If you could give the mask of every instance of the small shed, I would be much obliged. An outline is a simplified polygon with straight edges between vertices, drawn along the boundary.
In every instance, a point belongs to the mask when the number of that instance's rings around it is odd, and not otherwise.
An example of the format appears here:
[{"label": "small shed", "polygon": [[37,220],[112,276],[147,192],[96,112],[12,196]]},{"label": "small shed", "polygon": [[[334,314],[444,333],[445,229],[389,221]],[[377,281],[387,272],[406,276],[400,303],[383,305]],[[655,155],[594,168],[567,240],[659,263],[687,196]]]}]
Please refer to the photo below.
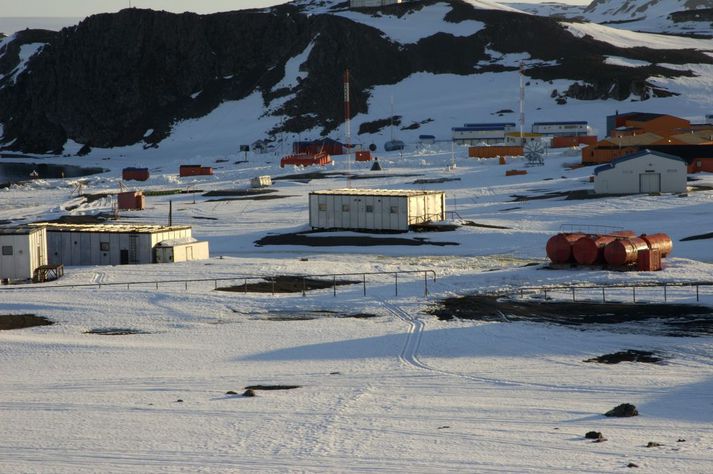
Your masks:
[{"label": "small shed", "polygon": [[46,231],[44,227],[16,226],[12,227],[0,227],[0,281],[23,281],[33,279],[36,269],[47,264],[47,246]]},{"label": "small shed", "polygon": [[600,194],[625,194],[648,193],[678,193],[685,192],[687,188],[687,162],[679,157],[656,151],[644,150],[643,151],[618,158],[607,164],[595,168],[594,173],[595,193]]},{"label": "small shed", "polygon": [[123,210],[143,210],[145,207],[145,197],[143,192],[137,191],[128,191],[124,192],[118,193],[117,198],[117,205],[118,209]]},{"label": "small shed", "polygon": [[133,180],[140,181],[145,181],[149,179],[150,175],[148,168],[143,168],[130,167],[122,169],[122,179],[125,181]]},{"label": "small shed", "polygon": [[213,175],[213,169],[210,167],[206,167],[199,165],[181,165],[179,168],[179,176],[184,177],[192,176],[209,175]]},{"label": "small shed", "polygon": [[251,179],[250,184],[251,188],[264,188],[272,186],[272,178],[268,175],[264,175],[262,176],[258,176]]},{"label": "small shed", "polygon": [[311,192],[309,196],[309,204],[310,226],[315,229],[386,230],[407,232],[412,225],[445,220],[445,193],[440,191],[402,190],[367,189],[336,189]]},{"label": "small shed", "polygon": [[319,139],[306,141],[298,141],[293,143],[293,154],[297,155],[302,154],[313,154],[325,153],[329,155],[340,155],[345,154],[346,148],[344,144],[330,138]]},{"label": "small shed", "polygon": [[34,225],[46,226],[47,232],[47,259],[49,264],[61,264],[65,266],[86,265],[150,264],[154,262],[154,249],[158,243],[162,241],[192,237],[192,226],[168,226],[141,224],[73,224],[39,223]]},{"label": "small shed", "polygon": [[157,244],[155,248],[155,263],[170,263],[208,259],[209,257],[209,243],[206,241],[199,241],[190,237],[189,238],[171,239],[162,241]]}]

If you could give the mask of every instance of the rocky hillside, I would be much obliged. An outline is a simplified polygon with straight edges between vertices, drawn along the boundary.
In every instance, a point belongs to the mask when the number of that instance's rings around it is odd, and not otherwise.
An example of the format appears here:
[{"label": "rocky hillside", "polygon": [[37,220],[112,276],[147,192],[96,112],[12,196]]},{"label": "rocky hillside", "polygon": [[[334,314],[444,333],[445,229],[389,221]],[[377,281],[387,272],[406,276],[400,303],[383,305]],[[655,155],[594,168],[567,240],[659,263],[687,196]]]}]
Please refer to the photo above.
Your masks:
[{"label": "rocky hillside", "polygon": [[[669,65],[713,63],[712,57],[698,51],[616,47],[588,36],[576,37],[554,19],[501,10],[482,10],[463,0],[429,0],[416,4],[364,10],[355,17],[345,13],[346,2],[310,2],[303,0],[268,10],[241,11],[209,15],[175,14],[137,9],[93,16],[61,32],[25,31],[0,42],[0,145],[7,149],[36,153],[60,153],[68,139],[90,147],[111,147],[142,143],[146,146],[160,146],[178,120],[205,115],[224,102],[245,98],[256,90],[262,95],[264,110],[255,110],[255,118],[268,113],[282,118],[270,132],[318,130],[326,134],[343,123],[342,74],[347,66],[353,73],[352,114],[369,114],[368,97],[375,86],[398,83],[415,73],[470,75],[515,70],[517,66],[496,61],[503,54],[519,54],[529,57],[526,74],[534,80],[570,80],[571,87],[552,94],[552,101],[565,101],[569,98],[622,100],[632,97],[643,99],[671,94],[650,81],[650,77],[669,78],[692,76],[688,69]],[[409,19],[429,11],[446,13],[414,42],[391,37],[376,27],[389,19]],[[301,54],[305,54],[296,83],[283,83],[287,64]],[[634,68],[610,63],[608,57],[627,57],[647,65]]]}]

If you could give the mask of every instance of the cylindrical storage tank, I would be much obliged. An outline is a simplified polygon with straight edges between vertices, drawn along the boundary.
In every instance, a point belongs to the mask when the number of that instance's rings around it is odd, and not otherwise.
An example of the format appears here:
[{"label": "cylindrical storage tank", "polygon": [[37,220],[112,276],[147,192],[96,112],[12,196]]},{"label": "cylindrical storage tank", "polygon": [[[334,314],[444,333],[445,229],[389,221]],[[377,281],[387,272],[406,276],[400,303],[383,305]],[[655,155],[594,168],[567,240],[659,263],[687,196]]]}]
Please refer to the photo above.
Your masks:
[{"label": "cylindrical storage tank", "polygon": [[573,244],[572,249],[574,257],[577,263],[583,265],[589,265],[604,263],[604,250],[605,246],[616,239],[616,237],[608,235],[588,235],[579,239]]},{"label": "cylindrical storage tank", "polygon": [[671,253],[672,247],[672,240],[667,234],[663,233],[658,233],[649,235],[643,234],[639,237],[647,243],[650,249],[659,251],[661,258],[665,258]]},{"label": "cylindrical storage tank", "polygon": [[584,234],[578,233],[560,233],[550,238],[546,245],[546,252],[552,263],[558,264],[562,264],[571,262],[573,256],[572,251],[572,247],[575,242],[584,236]]},{"label": "cylindrical storage tank", "polygon": [[635,237],[627,238],[616,239],[606,245],[604,252],[605,261],[610,265],[617,266],[621,266],[629,264],[636,263],[638,259],[638,252],[641,250],[646,250],[649,248],[647,243],[643,239]]}]

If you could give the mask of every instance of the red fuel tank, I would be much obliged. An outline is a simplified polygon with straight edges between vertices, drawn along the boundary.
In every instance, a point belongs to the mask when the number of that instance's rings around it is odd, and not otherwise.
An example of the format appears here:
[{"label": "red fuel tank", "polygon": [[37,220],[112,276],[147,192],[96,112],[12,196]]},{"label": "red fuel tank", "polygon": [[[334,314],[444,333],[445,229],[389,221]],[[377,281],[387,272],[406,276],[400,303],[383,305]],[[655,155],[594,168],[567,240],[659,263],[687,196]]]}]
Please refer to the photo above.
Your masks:
[{"label": "red fuel tank", "polygon": [[665,258],[671,253],[672,247],[672,240],[667,234],[663,233],[657,233],[649,235],[643,234],[639,237],[646,242],[650,249],[659,251],[661,258]]},{"label": "red fuel tank", "polygon": [[649,248],[648,244],[643,239],[635,237],[630,238],[623,238],[614,240],[606,245],[604,252],[605,261],[610,265],[617,266],[621,266],[637,262],[638,258],[638,252],[641,250],[648,250]]},{"label": "red fuel tank", "polygon": [[616,237],[609,235],[588,235],[581,238],[574,243],[572,247],[573,254],[575,259],[578,264],[587,265],[599,264],[604,262],[604,249],[606,245],[616,239]]},{"label": "red fuel tank", "polygon": [[575,242],[585,236],[583,233],[560,233],[550,238],[546,245],[546,249],[547,255],[554,264],[562,264],[571,262],[573,258],[572,247]]}]

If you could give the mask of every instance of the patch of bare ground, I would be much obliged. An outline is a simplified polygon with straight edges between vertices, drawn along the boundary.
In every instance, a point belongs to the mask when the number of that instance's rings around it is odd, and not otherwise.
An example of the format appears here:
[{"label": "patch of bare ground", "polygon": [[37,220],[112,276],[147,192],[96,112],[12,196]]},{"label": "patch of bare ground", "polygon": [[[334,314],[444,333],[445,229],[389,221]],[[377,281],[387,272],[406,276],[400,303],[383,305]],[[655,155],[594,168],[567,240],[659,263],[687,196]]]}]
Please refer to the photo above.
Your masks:
[{"label": "patch of bare ground", "polygon": [[304,291],[316,290],[361,283],[360,281],[344,280],[327,280],[298,276],[275,276],[277,277],[267,278],[263,281],[253,282],[224,287],[216,288],[216,291],[239,292],[270,293],[298,293]]},{"label": "patch of bare ground", "polygon": [[651,351],[628,349],[628,350],[616,352],[617,353],[606,354],[596,357],[584,360],[583,362],[590,363],[615,364],[622,362],[659,363],[663,362],[664,359],[655,352]]},{"label": "patch of bare ground", "polygon": [[268,235],[254,242],[256,246],[280,245],[309,246],[314,247],[353,246],[361,247],[389,245],[419,246],[424,245],[446,246],[459,245],[457,242],[433,241],[423,238],[384,237],[364,236],[334,236],[327,235],[320,237],[313,235],[321,232],[305,231],[306,232],[272,235]]},{"label": "patch of bare ground", "polygon": [[581,301],[573,302],[562,302],[535,300],[518,300],[492,295],[469,295],[444,299],[428,312],[442,320],[461,319],[508,322],[530,322],[552,324],[576,327],[580,329],[603,329],[621,332],[642,333],[673,336],[687,336],[691,337],[713,335],[713,308],[697,305],[680,304],[642,303],[602,303]]},{"label": "patch of bare ground", "polygon": [[20,329],[39,326],[52,325],[54,324],[54,322],[44,317],[33,315],[35,314],[10,314],[6,315],[0,315],[0,330],[9,330]]}]

